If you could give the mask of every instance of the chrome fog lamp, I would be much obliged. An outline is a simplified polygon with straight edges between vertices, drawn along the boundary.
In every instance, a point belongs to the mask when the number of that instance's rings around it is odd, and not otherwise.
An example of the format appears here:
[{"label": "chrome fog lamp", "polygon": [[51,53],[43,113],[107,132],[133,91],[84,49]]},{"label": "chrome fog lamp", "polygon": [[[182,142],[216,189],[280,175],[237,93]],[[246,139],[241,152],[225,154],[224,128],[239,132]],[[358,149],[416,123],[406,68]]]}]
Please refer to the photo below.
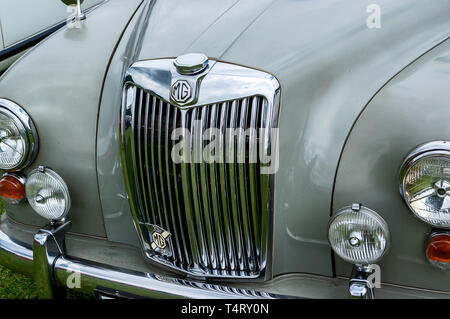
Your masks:
[{"label": "chrome fog lamp", "polygon": [[440,228],[450,228],[450,142],[440,141],[435,141],[420,146],[408,155],[404,161],[401,167],[399,176],[400,190],[401,195],[409,208],[419,219],[433,226]]},{"label": "chrome fog lamp", "polygon": [[38,142],[37,132],[30,117],[28,115],[20,106],[13,102],[5,99],[0,99],[0,169],[11,171],[19,170],[29,165],[37,154]]},{"label": "chrome fog lamp", "polygon": [[28,177],[25,188],[26,188],[26,196],[31,207],[41,216],[52,221],[58,221],[64,219],[70,208],[71,203],[68,188],[63,179],[55,172],[48,168],[40,167],[32,172]]},{"label": "chrome fog lamp", "polygon": [[385,254],[389,248],[390,236],[388,226],[382,217],[375,212],[358,204],[354,204],[351,206],[345,207],[338,211],[330,220],[328,231],[328,240],[334,252],[343,259],[351,263],[358,265],[367,265],[378,262]]}]

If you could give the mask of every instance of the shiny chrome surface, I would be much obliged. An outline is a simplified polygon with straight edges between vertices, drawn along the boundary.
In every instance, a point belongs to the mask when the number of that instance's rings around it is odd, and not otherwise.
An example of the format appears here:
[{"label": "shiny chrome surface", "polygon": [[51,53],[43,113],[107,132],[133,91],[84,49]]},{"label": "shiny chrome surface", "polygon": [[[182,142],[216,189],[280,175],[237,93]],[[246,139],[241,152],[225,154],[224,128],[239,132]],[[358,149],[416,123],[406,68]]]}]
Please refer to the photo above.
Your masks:
[{"label": "shiny chrome surface", "polygon": [[74,18],[75,19],[79,21],[86,19],[86,16],[82,9],[81,5],[83,4],[84,0],[61,0],[65,5],[70,6],[75,6],[76,8],[76,14]]},{"label": "shiny chrome surface", "polygon": [[77,10],[76,19],[80,20],[84,20],[86,19],[86,15],[83,11],[81,5],[83,1],[84,0],[77,0],[76,3],[77,1],[76,6],[77,4]]},{"label": "shiny chrome surface", "polygon": [[4,113],[16,121],[18,125],[16,125],[20,132],[20,134],[24,136],[26,141],[26,154],[21,162],[17,166],[12,169],[7,171],[16,171],[24,168],[31,164],[35,158],[37,154],[38,150],[38,146],[39,140],[37,131],[31,118],[19,105],[7,99],[0,98],[0,112]]},{"label": "shiny chrome surface", "polygon": [[[260,151],[267,156],[271,149],[271,138],[259,131],[256,138],[262,140],[258,149],[245,140],[245,135],[225,136],[219,143],[221,161],[208,163],[196,157],[206,144],[201,140],[197,150],[194,138],[195,134],[190,135],[189,151],[184,154],[190,161],[175,163],[170,156],[174,143],[171,138],[173,129],[185,129],[191,132],[195,131],[195,123],[200,123],[201,135],[209,128],[217,128],[224,134],[227,128],[240,129],[269,129],[277,126],[280,87],[274,76],[263,72],[221,62],[209,61],[209,67],[195,79],[202,78],[199,82],[197,104],[189,107],[171,104],[169,95],[172,83],[182,78],[174,68],[172,59],[137,62],[127,72],[125,79],[121,124],[121,148],[124,171],[131,208],[135,224],[145,255],[148,259],[193,276],[206,277],[255,278],[265,275],[270,251],[271,226],[273,198],[273,175],[260,175],[261,169],[265,164],[248,160]],[[172,254],[162,254],[152,248],[152,228],[154,224],[171,234]],[[189,77],[184,77],[188,82],[193,80]]]},{"label": "shiny chrome surface", "polygon": [[375,299],[375,290],[373,284],[370,280],[370,275],[372,274],[372,270],[367,268],[358,266],[354,266],[352,272],[350,279],[349,286],[349,297],[352,299]]},{"label": "shiny chrome surface", "polygon": [[[348,294],[348,278],[341,279],[302,274],[280,276],[267,284],[253,283],[251,288],[245,288],[248,284],[240,284],[241,288],[224,285],[217,285],[182,279],[165,277],[146,271],[134,271],[120,267],[113,267],[109,264],[89,261],[70,257],[66,255],[56,259],[53,273],[58,287],[66,287],[68,277],[78,272],[81,276],[81,291],[88,293],[99,290],[98,287],[102,287],[107,291],[119,296],[126,293],[153,298],[285,298],[293,297],[325,298],[345,298]],[[29,244],[18,241],[7,234],[4,230],[9,228],[7,218],[4,214],[0,222],[0,264],[12,270],[33,277],[33,251]],[[449,294],[441,291],[426,291],[412,288],[391,286],[386,284],[381,289],[377,289],[377,296],[381,298],[448,298]]]},{"label": "shiny chrome surface", "polygon": [[71,276],[75,273],[80,275],[80,285],[79,292],[92,293],[100,287],[110,290],[142,297],[157,298],[224,298],[228,299],[265,298],[284,298],[289,297],[260,291],[244,289],[204,283],[174,278],[170,278],[148,273],[119,268],[104,264],[99,264],[81,260],[75,260],[65,255],[63,245],[65,234],[70,226],[70,221],[55,227],[49,224],[35,235],[33,249],[28,245],[15,241],[0,229],[0,260],[1,264],[29,276],[33,276],[37,282],[40,297],[48,298],[56,296],[60,288],[66,288]]},{"label": "shiny chrome surface", "polygon": [[124,292],[138,296],[153,298],[195,298],[208,299],[225,298],[229,299],[280,298],[284,298],[288,297],[259,291],[235,288],[219,285],[174,278],[169,278],[152,274],[111,267],[80,261],[76,261],[66,257],[59,257],[55,263],[55,276],[58,283],[64,285],[71,274],[75,272],[81,274],[81,290],[87,292],[91,292],[100,287],[114,290],[118,292]]},{"label": "shiny chrome surface", "polygon": [[191,53],[189,54],[185,54],[177,57],[173,62],[178,72],[183,75],[192,75],[201,72],[207,68],[208,64],[208,57],[203,54],[197,53]]},{"label": "shiny chrome surface", "polygon": [[67,221],[56,225],[50,224],[35,234],[33,244],[33,277],[36,284],[38,293],[41,298],[54,298],[63,292],[58,291],[58,287],[54,277],[53,269],[55,261],[65,253],[64,251],[65,247],[64,242],[66,232],[71,228],[71,221]]},{"label": "shiny chrome surface", "polygon": [[[443,179],[435,180],[428,187],[415,197],[408,200],[405,194],[405,178],[412,166],[420,160],[430,157],[437,157],[441,156],[450,159],[450,142],[446,141],[433,141],[419,146],[407,155],[400,168],[399,177],[399,188],[400,194],[408,208],[413,212],[416,217],[427,223],[431,223],[424,219],[417,213],[415,211],[411,204],[417,201],[425,201],[424,205],[432,207],[431,209],[445,213],[450,211],[449,197],[450,193],[450,172],[445,168],[441,168],[442,175]],[[450,225],[441,224],[433,226],[441,228],[450,228]],[[448,179],[445,179],[445,175],[448,175]]]}]

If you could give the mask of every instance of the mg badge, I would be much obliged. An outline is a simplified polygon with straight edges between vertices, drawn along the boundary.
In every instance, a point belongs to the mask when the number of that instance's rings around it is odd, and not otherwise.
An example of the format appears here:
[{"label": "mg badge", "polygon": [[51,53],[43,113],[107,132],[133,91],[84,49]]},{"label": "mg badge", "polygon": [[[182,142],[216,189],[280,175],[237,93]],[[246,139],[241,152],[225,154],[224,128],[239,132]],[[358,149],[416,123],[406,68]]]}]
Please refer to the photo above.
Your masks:
[{"label": "mg badge", "polygon": [[174,101],[180,103],[184,103],[188,101],[192,96],[192,89],[189,83],[185,80],[178,80],[172,85],[171,92],[171,96]]},{"label": "mg badge", "polygon": [[154,225],[147,225],[150,232],[150,237],[151,241],[150,245],[154,255],[160,255],[169,257],[172,256],[172,251],[171,234],[167,231],[158,226]]},{"label": "mg badge", "polygon": [[157,232],[155,231],[152,236],[152,248],[156,250],[157,248],[161,249],[165,249],[167,246],[166,238],[168,238],[170,234],[166,231],[165,231],[162,233]]}]

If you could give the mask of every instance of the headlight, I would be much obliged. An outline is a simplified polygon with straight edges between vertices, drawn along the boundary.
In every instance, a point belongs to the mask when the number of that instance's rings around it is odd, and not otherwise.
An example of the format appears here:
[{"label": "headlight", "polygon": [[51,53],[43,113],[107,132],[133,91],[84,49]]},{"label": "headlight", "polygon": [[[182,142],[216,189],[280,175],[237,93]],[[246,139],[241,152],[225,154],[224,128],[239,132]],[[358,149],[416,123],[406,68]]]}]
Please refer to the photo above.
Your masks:
[{"label": "headlight", "polygon": [[405,202],[411,211],[421,220],[431,225],[441,228],[450,228],[450,142],[432,142],[420,146],[407,156],[400,170],[400,192]]},{"label": "headlight", "polygon": [[30,164],[36,155],[38,146],[38,141],[37,132],[33,124],[31,119],[21,107],[11,101],[3,99],[0,99],[0,169],[11,171],[17,170],[25,167]]},{"label": "headlight", "polygon": [[70,208],[70,198],[68,188],[63,179],[55,172],[48,168],[41,167],[31,172],[26,182],[26,196],[31,207],[41,216],[50,220],[61,220],[66,216]]},{"label": "headlight", "polygon": [[328,238],[331,246],[335,253],[345,260],[354,264],[365,265],[374,263],[381,259],[388,250],[390,239],[389,229],[383,218],[373,211],[358,204],[342,208],[332,218],[329,223]]}]

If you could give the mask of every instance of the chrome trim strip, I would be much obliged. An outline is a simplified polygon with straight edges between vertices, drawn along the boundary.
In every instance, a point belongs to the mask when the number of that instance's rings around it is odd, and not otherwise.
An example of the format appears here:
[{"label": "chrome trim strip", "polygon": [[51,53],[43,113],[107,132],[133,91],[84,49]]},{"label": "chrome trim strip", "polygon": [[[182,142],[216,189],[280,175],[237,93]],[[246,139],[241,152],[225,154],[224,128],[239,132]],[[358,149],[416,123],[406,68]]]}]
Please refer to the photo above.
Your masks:
[{"label": "chrome trim strip", "polygon": [[[21,53],[30,48],[36,45],[49,36],[65,26],[68,22],[64,21],[40,32],[25,39],[23,39],[18,42],[14,43],[0,51],[0,62]],[[0,28],[1,30],[1,25]]]},{"label": "chrome trim strip", "polygon": [[[45,39],[57,31],[63,28],[67,24],[67,20],[65,20],[57,23],[26,38],[11,44],[7,47],[0,51],[0,62],[21,53],[30,48],[38,44]],[[84,14],[87,14],[94,10],[105,3],[104,1],[84,10]],[[1,23],[0,24],[0,32],[2,32]],[[0,35],[0,39],[5,38]]]}]

